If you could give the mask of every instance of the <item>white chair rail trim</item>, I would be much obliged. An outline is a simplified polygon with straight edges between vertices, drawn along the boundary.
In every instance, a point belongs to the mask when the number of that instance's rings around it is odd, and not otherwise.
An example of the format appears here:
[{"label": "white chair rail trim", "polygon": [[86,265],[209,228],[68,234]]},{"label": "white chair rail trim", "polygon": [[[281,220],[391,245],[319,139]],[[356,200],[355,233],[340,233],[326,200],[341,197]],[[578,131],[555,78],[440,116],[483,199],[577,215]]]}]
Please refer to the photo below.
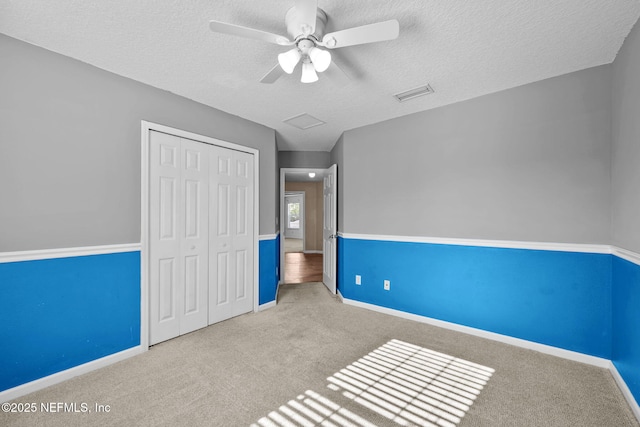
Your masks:
[{"label": "white chair rail trim", "polygon": [[119,244],[95,246],[64,248],[57,248],[37,250],[32,250],[0,253],[0,263],[5,263],[27,261],[50,259],[65,258],[83,256],[108,254],[141,251],[141,243],[128,243],[126,244]]}]

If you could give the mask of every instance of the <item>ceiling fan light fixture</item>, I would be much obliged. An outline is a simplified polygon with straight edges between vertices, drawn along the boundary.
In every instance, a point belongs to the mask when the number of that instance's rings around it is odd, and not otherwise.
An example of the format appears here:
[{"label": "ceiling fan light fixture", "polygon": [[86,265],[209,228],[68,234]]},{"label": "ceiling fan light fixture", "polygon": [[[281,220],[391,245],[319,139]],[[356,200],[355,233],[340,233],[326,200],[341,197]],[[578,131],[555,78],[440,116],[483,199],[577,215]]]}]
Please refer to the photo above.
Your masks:
[{"label": "ceiling fan light fixture", "polygon": [[328,69],[331,63],[331,55],[329,51],[323,50],[316,47],[312,47],[309,51],[308,55],[314,67],[317,72],[323,72]]},{"label": "ceiling fan light fixture", "polygon": [[281,67],[287,74],[291,74],[294,70],[301,58],[301,54],[297,47],[285,52],[278,55],[278,61]]},{"label": "ceiling fan light fixture", "polygon": [[318,81],[318,77],[314,67],[312,63],[310,62],[303,62],[302,67],[302,71],[301,82],[304,83],[312,83]]}]

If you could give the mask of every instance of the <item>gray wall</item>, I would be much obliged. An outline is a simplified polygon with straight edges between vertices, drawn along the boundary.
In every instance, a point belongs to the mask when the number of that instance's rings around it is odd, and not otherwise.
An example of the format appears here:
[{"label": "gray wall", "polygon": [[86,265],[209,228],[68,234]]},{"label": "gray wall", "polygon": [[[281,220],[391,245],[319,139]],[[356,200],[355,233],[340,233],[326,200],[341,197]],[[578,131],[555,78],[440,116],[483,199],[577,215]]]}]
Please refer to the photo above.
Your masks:
[{"label": "gray wall", "polygon": [[0,251],[9,251],[140,242],[140,231],[141,119],[260,149],[260,234],[274,233],[277,204],[276,184],[277,178],[275,135],[273,130],[158,89],[116,75],[58,54],[0,35],[0,179]]},{"label": "gray wall", "polygon": [[281,151],[278,153],[279,165],[280,168],[311,168],[326,169],[331,165],[329,152],[309,151]]},{"label": "gray wall", "polygon": [[581,71],[447,106],[348,131],[333,149],[332,157],[340,163],[341,193],[339,208],[340,231],[353,233],[607,244],[610,236],[610,119],[611,67],[607,65]]},{"label": "gray wall", "polygon": [[612,128],[612,244],[635,252],[640,254],[640,24],[636,23],[623,45],[613,65]]}]

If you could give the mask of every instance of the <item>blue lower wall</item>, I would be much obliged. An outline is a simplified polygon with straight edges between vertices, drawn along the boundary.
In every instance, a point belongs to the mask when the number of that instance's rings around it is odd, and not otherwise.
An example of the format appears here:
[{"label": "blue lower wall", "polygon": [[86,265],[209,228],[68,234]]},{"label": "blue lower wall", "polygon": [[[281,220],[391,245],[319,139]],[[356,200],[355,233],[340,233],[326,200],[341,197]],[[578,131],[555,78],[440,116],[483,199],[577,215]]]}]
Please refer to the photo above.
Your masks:
[{"label": "blue lower wall", "polygon": [[[347,298],[601,357],[611,359],[636,399],[640,398],[640,266],[612,255],[348,239],[340,237],[338,241],[338,290]],[[140,333],[140,252],[120,253],[0,264],[0,391],[8,389],[138,345]],[[259,241],[259,304],[276,300],[280,251],[278,237]],[[383,291],[384,279],[391,281],[391,291]],[[355,274],[362,275],[362,285],[355,285]]]},{"label": "blue lower wall", "polygon": [[[598,254],[398,242],[338,238],[338,287],[345,298],[390,308],[600,357],[611,359],[612,325],[611,321],[612,305],[612,256],[605,254]],[[390,291],[383,290],[384,279],[392,281]],[[355,274],[362,275],[362,285],[355,285]]]},{"label": "blue lower wall", "polygon": [[280,238],[279,234],[275,239],[259,240],[259,253],[260,257],[259,266],[259,304],[265,304],[276,300],[277,287],[279,280],[280,246],[279,247]]},{"label": "blue lower wall", "polygon": [[[0,392],[135,346],[140,345],[140,252],[133,252],[4,263],[0,263],[0,384]],[[279,264],[279,235],[275,239],[259,241],[259,304],[275,301],[279,278],[275,271]]]},{"label": "blue lower wall", "polygon": [[612,359],[615,366],[637,401],[640,401],[640,266],[618,257],[613,257],[613,304],[613,324]]},{"label": "blue lower wall", "polygon": [[138,345],[140,337],[140,252],[128,252],[123,253],[7,263],[0,264],[0,342],[2,346],[0,353],[0,391],[11,388]]}]

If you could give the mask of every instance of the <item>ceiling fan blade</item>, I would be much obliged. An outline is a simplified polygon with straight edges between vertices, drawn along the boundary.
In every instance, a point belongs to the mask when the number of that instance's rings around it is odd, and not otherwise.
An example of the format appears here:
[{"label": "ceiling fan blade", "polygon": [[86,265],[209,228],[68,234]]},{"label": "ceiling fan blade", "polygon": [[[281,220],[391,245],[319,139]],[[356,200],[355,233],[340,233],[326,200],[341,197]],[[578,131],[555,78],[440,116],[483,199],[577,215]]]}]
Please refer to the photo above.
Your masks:
[{"label": "ceiling fan blade", "polygon": [[399,34],[399,24],[397,20],[390,20],[383,22],[356,27],[327,34],[323,38],[322,45],[328,48],[332,49],[355,45],[391,40],[397,38]]},{"label": "ceiling fan blade", "polygon": [[343,71],[341,67],[338,66],[334,59],[329,67],[324,73],[330,80],[336,84],[341,87],[347,85],[350,81],[350,77]]},{"label": "ceiling fan blade", "polygon": [[[317,0],[295,0],[294,7],[296,11],[296,15],[301,26],[307,25],[309,27],[306,35],[313,34],[315,31],[317,15]],[[304,33],[304,28],[300,30]]]},{"label": "ceiling fan blade", "polygon": [[259,81],[262,83],[271,84],[273,83],[284,74],[284,72],[279,64],[277,64]]},{"label": "ceiling fan blade", "polygon": [[210,29],[215,32],[238,36],[266,42],[279,45],[291,45],[295,43],[287,39],[286,37],[263,31],[250,28],[227,23],[211,20],[210,23]]}]

